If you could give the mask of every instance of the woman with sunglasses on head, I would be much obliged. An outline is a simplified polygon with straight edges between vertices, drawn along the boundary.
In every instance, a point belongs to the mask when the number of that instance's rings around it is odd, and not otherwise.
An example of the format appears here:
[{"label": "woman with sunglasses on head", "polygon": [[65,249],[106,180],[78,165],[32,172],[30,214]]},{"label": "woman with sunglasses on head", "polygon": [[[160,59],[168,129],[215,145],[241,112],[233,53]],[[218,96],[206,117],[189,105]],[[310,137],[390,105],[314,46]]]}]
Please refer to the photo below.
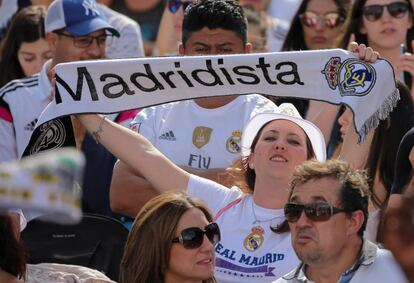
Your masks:
[{"label": "woman with sunglasses on head", "polygon": [[[356,41],[371,47],[380,53],[382,58],[387,59],[394,66],[395,74],[397,79],[401,78],[411,89],[411,95],[414,100],[414,90],[412,86],[412,77],[414,74],[414,57],[411,53],[413,52],[414,37],[413,18],[413,7],[411,1],[407,0],[355,0],[343,38],[341,40],[340,45],[345,49],[350,39],[354,35]],[[401,75],[404,71],[404,76]]]},{"label": "woman with sunglasses on head", "polygon": [[212,222],[212,217],[208,208],[199,201],[182,194],[166,193],[152,199],[142,208],[136,217],[126,244],[120,270],[120,283],[148,283],[213,283],[218,282],[214,279],[215,247],[220,240],[220,231],[217,224]]},{"label": "woman with sunglasses on head", "polygon": [[[303,0],[292,22],[282,47],[282,51],[291,51],[312,50],[336,48],[339,35],[343,32],[343,26],[350,8],[350,0]],[[330,137],[332,127],[338,110],[337,106],[331,105],[327,103],[315,101],[309,101],[295,98],[293,99],[281,99],[280,102],[291,102],[295,104],[302,116],[316,124],[321,130],[324,135],[325,141],[328,142]]]}]

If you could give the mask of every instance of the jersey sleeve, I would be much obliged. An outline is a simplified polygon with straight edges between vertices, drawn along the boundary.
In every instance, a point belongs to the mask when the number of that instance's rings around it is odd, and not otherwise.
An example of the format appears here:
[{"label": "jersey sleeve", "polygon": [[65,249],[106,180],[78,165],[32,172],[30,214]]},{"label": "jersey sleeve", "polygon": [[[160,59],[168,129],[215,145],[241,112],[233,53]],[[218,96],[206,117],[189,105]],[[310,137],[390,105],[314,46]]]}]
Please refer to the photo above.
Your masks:
[{"label": "jersey sleeve", "polygon": [[233,187],[230,189],[220,184],[215,182],[208,179],[203,178],[196,175],[191,175],[189,181],[187,188],[187,194],[192,197],[195,197],[202,200],[210,209],[213,216],[217,214],[217,212],[229,203],[243,195],[243,192],[237,187]]},{"label": "jersey sleeve", "polygon": [[17,144],[15,132],[13,122],[13,118],[7,103],[0,97],[0,162],[4,162],[10,160],[18,159],[17,148]]}]

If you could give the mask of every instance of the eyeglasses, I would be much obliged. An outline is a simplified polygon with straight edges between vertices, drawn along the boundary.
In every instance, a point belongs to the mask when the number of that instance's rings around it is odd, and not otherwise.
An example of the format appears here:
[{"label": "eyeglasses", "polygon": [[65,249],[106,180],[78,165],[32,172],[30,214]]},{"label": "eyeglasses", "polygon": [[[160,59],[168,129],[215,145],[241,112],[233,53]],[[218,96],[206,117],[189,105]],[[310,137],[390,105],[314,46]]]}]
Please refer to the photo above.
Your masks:
[{"label": "eyeglasses", "polygon": [[320,23],[322,22],[325,26],[329,28],[333,28],[339,25],[343,20],[337,12],[330,12],[323,15],[317,14],[311,11],[307,11],[302,14],[298,15],[301,21],[304,26],[312,28],[316,26]]},{"label": "eyeglasses", "polygon": [[334,207],[326,203],[312,203],[304,205],[300,204],[292,203],[287,203],[284,208],[285,216],[288,222],[294,222],[298,221],[303,211],[308,218],[313,221],[320,222],[329,220],[332,216],[338,213],[345,212],[347,210],[340,208]]},{"label": "eyeglasses", "polygon": [[112,40],[112,35],[105,34],[98,36],[76,36],[69,34],[61,32],[55,31],[56,34],[67,37],[72,38],[74,46],[80,48],[88,48],[93,42],[95,39],[99,47],[100,46],[107,44],[105,43],[110,43],[109,40]]},{"label": "eyeglasses", "polygon": [[193,227],[185,229],[180,233],[180,235],[172,240],[172,243],[181,243],[185,248],[190,249],[194,249],[199,247],[202,245],[204,238],[204,233],[210,242],[215,245],[219,242],[221,237],[219,228],[216,223],[209,223],[203,230],[197,227]]},{"label": "eyeglasses", "polygon": [[406,2],[392,2],[392,3],[385,5],[369,5],[364,7],[363,10],[363,14],[368,21],[373,22],[378,20],[382,17],[384,9],[384,7],[386,7],[390,15],[395,18],[401,18],[406,14],[409,9],[409,4]]},{"label": "eyeglasses", "polygon": [[169,0],[168,2],[168,6],[169,10],[173,13],[176,13],[179,9],[181,5],[183,6],[183,10],[185,11],[187,7],[192,3],[190,2],[183,2],[180,0]]}]

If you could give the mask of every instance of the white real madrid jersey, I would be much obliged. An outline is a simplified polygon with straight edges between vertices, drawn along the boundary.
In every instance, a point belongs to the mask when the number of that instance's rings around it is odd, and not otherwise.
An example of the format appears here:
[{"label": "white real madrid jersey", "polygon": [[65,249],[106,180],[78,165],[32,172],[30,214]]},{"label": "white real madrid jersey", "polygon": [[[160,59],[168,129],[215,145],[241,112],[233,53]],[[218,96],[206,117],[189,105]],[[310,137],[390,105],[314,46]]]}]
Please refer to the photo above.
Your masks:
[{"label": "white real madrid jersey", "polygon": [[137,131],[151,141],[155,147],[176,164],[202,169],[221,168],[226,168],[240,157],[241,135],[245,124],[255,115],[260,112],[273,111],[276,107],[274,103],[260,95],[255,94],[251,95],[242,95],[224,106],[213,109],[206,109],[199,106],[192,100],[174,102],[144,109],[137,115],[131,124],[131,129]]},{"label": "white real madrid jersey", "polygon": [[[215,182],[196,176],[192,174],[186,191],[190,196],[199,198],[205,202],[212,211],[213,217],[221,209],[237,198],[242,197],[241,201],[227,210],[216,220],[221,230],[221,240],[216,247],[216,260],[215,277],[221,283],[233,283],[237,282],[262,283],[271,282],[281,277],[296,267],[300,262],[291,246],[291,233],[277,234],[270,230],[270,225],[275,226],[285,221],[283,209],[267,209],[254,205],[252,195],[245,195],[236,187],[229,189]],[[264,220],[271,219],[273,220],[259,223],[255,223],[256,219]]]}]

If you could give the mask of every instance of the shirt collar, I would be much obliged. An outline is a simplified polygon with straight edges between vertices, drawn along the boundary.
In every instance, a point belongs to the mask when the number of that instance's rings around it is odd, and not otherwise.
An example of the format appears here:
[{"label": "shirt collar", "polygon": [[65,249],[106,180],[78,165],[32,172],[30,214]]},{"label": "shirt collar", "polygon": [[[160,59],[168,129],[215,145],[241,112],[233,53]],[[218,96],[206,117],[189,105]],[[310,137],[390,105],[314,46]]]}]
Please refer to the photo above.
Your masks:
[{"label": "shirt collar", "polygon": [[[375,260],[378,248],[375,244],[369,241],[364,239],[361,250],[359,254],[358,260],[347,270],[343,273],[340,278],[348,276],[350,273],[354,272],[362,265],[366,266],[372,264]],[[296,277],[299,282],[313,283],[314,282],[310,280],[306,277],[305,270],[306,264],[302,263],[298,267],[283,277],[283,278],[287,280],[291,280]]]}]

